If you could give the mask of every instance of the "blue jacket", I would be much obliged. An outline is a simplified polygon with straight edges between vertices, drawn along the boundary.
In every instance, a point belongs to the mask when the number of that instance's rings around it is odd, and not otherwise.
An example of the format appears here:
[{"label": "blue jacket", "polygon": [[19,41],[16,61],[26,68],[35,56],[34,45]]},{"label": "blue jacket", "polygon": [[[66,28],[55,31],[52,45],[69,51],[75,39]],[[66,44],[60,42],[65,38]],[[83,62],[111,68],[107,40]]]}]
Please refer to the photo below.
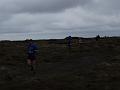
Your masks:
[{"label": "blue jacket", "polygon": [[27,49],[28,54],[36,54],[36,52],[38,49],[37,45],[32,43],[33,44],[29,44],[28,47],[28,51]]}]

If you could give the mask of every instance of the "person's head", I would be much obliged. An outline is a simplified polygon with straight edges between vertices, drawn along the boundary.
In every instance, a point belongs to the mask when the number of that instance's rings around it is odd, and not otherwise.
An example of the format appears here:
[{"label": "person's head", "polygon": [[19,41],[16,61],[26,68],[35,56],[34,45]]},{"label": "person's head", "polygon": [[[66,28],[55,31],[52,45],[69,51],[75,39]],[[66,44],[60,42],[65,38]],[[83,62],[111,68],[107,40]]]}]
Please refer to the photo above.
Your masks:
[{"label": "person's head", "polygon": [[32,44],[33,42],[33,40],[31,39],[29,39],[29,43]]},{"label": "person's head", "polygon": [[33,40],[31,39],[26,39],[26,43],[31,44],[33,43]]}]

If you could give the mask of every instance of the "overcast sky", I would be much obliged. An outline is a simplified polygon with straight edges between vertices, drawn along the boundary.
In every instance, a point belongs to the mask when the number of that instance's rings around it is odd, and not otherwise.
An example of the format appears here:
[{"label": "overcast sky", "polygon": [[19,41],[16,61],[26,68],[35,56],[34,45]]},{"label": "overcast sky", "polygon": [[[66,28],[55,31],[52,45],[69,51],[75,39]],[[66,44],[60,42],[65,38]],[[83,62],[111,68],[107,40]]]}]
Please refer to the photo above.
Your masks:
[{"label": "overcast sky", "polygon": [[87,37],[91,37],[95,36],[99,34],[103,36],[107,35],[108,36],[119,36],[120,34],[120,0],[0,0],[0,38],[1,40],[6,39],[15,40],[19,40],[29,38],[37,39],[58,38],[63,38],[69,35],[74,36]]}]

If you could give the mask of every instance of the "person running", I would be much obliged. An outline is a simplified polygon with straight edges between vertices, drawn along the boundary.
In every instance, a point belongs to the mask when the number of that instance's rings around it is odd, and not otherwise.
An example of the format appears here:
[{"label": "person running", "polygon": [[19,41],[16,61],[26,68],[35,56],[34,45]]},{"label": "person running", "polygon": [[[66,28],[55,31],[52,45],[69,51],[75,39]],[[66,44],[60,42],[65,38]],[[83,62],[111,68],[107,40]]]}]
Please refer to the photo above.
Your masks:
[{"label": "person running", "polygon": [[95,38],[97,42],[100,38],[100,35],[98,35],[95,37]]},{"label": "person running", "polygon": [[72,44],[72,37],[70,36],[69,35],[67,39],[68,45],[69,50],[71,50]]},{"label": "person running", "polygon": [[32,39],[31,39],[29,40],[28,41],[27,51],[28,57],[27,62],[31,69],[31,71],[34,71],[34,66],[36,63],[36,56],[38,49],[37,45],[33,43]]}]

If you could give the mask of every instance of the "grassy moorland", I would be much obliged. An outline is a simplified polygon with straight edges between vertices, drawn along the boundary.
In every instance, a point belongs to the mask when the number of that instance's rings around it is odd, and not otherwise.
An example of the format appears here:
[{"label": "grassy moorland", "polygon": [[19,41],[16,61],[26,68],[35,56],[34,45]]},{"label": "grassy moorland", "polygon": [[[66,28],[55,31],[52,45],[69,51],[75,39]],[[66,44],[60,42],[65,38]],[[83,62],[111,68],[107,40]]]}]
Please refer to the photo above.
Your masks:
[{"label": "grassy moorland", "polygon": [[36,72],[34,76],[32,72],[31,72],[26,63],[26,42],[10,42],[8,41],[0,42],[0,90],[120,90],[120,38],[104,38],[97,41],[96,41],[92,39],[84,39],[82,44],[75,43],[74,42],[70,53],[65,43],[56,43],[48,41],[41,40],[35,41],[39,47],[39,51],[37,59]]}]

